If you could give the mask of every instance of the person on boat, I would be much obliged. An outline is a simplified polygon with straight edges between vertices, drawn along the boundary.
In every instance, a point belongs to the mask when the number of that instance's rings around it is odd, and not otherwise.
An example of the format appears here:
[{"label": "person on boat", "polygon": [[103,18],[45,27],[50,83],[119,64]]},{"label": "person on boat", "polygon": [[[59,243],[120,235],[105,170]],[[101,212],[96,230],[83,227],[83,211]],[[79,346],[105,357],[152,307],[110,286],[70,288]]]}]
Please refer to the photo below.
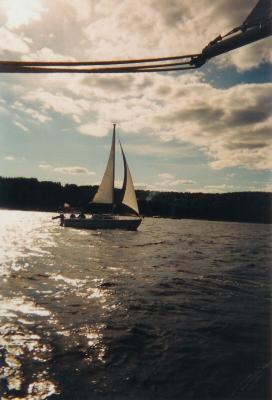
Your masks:
[{"label": "person on boat", "polygon": [[70,216],[70,219],[72,219],[76,218],[75,214],[73,212]]},{"label": "person on boat", "polygon": [[64,213],[61,213],[59,217],[60,219],[60,226],[64,226],[64,220],[65,218]]},{"label": "person on boat", "polygon": [[53,217],[51,218],[54,219],[60,219],[60,225],[62,226],[64,225],[64,221],[65,217],[63,212],[61,212],[60,215]]},{"label": "person on boat", "polygon": [[86,217],[84,213],[82,212],[81,212],[78,217],[80,219],[85,219]]}]

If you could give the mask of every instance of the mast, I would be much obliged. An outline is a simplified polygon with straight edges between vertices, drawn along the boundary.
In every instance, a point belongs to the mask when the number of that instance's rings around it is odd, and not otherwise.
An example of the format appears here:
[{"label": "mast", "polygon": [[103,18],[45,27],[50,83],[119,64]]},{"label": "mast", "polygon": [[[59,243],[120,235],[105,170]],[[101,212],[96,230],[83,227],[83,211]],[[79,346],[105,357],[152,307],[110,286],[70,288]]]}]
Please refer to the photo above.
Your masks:
[{"label": "mast", "polygon": [[115,138],[116,134],[115,131],[116,127],[116,123],[113,123],[113,136],[112,140],[113,144],[112,144],[114,149],[113,154],[113,181],[112,190],[112,194],[113,202],[112,200],[113,207],[114,209],[114,191],[115,175]]}]

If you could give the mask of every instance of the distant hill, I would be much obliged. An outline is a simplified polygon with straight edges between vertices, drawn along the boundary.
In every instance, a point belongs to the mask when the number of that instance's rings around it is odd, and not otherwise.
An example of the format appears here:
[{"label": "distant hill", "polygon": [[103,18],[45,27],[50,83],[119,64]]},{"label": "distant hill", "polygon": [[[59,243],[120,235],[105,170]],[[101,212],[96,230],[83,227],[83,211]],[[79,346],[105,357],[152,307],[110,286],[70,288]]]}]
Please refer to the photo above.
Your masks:
[{"label": "distant hill", "polygon": [[[141,214],[145,216],[155,216],[169,218],[182,218],[216,220],[262,223],[272,223],[272,193],[262,192],[240,192],[217,194],[169,192],[157,192],[138,190],[136,192],[138,200]],[[68,203],[77,208],[91,211],[90,206],[88,204],[97,190],[97,186],[79,186],[72,184],[67,184],[63,186],[59,183],[48,181],[41,182],[34,178],[10,178],[0,177],[0,207],[5,208],[28,210],[51,211],[58,211],[63,208],[64,203]],[[116,190],[116,197],[120,196],[120,190]]]}]

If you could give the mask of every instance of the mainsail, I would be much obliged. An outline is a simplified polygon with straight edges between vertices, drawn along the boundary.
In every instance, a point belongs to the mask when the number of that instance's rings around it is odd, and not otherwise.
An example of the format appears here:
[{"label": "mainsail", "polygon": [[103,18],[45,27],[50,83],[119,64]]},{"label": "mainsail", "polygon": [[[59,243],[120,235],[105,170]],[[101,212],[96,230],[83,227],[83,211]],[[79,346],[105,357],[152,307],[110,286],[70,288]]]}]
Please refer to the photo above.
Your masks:
[{"label": "mainsail", "polygon": [[115,164],[115,123],[114,125],[112,141],[111,149],[106,169],[102,180],[97,192],[94,197],[92,201],[92,203],[106,204],[113,204],[114,202],[114,186]]},{"label": "mainsail", "polygon": [[[101,183],[91,203],[106,204],[114,204],[114,187],[115,165],[115,128],[116,124],[114,124],[112,143],[109,157],[106,169]],[[132,178],[127,162],[122,146],[120,141],[120,145],[123,158],[124,170],[124,178],[122,190],[122,198],[121,203],[127,206],[139,216],[139,210]]]},{"label": "mainsail", "polygon": [[122,204],[126,205],[127,206],[139,215],[139,210],[137,200],[133,183],[132,178],[126,159],[121,143],[119,141],[121,149],[123,158],[124,168],[124,178],[122,190],[123,197],[122,200]]}]

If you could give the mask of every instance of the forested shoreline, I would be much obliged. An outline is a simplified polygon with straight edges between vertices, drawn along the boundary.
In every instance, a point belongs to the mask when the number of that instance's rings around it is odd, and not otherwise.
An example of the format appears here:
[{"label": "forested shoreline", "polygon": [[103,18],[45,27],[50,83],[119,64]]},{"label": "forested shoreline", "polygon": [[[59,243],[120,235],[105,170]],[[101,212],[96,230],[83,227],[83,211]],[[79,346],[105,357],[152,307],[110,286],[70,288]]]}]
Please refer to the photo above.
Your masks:
[{"label": "forested shoreline", "polygon": [[[140,209],[140,213],[144,216],[170,218],[183,218],[262,223],[272,223],[272,193],[264,192],[238,192],[218,194],[175,192],[157,192],[142,190],[137,190],[136,193]],[[45,181],[39,181],[35,178],[10,178],[0,177],[0,207],[12,209],[46,211],[61,211],[65,202],[79,210],[81,210],[93,212],[89,203],[97,190],[97,186],[79,186],[72,184],[63,185],[57,182]],[[120,190],[116,189],[116,198],[120,197]]]}]

